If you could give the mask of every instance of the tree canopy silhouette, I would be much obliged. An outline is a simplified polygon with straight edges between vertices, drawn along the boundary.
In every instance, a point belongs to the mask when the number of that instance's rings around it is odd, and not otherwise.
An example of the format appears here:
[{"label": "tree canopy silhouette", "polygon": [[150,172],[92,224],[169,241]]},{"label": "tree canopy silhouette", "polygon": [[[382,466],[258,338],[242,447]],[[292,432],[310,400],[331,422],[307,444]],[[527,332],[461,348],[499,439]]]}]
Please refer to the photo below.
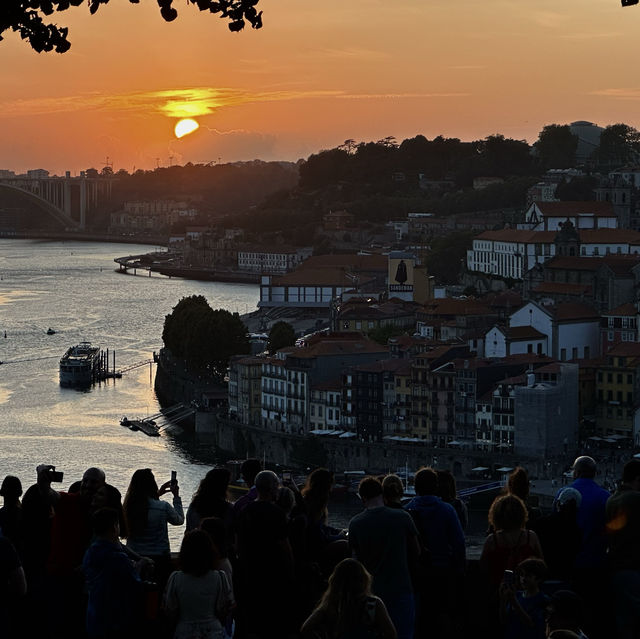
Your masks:
[{"label": "tree canopy silhouette", "polygon": [[231,313],[223,309],[213,310],[203,296],[192,295],[181,299],[169,315],[165,316],[162,338],[166,347],[175,357],[183,359],[190,370],[207,370],[213,377],[222,380],[226,372],[229,359],[232,355],[249,353],[249,344],[245,326],[237,313]]},{"label": "tree canopy silhouette", "polygon": [[[45,22],[42,16],[49,16],[55,11],[59,12],[67,10],[71,7],[83,4],[85,0],[1,0],[0,5],[0,40],[3,40],[2,34],[9,29],[20,34],[21,38],[28,41],[31,47],[38,52],[54,50],[59,53],[67,52],[72,44],[68,39],[68,28]],[[234,32],[242,30],[248,22],[254,29],[262,28],[262,12],[256,9],[259,0],[186,0],[190,4],[195,4],[200,11],[207,11],[227,20],[229,29]],[[167,21],[173,21],[179,15],[173,6],[174,0],[157,0],[161,15]],[[89,0],[89,10],[92,15],[96,13],[101,4],[108,4],[110,0]],[[136,5],[140,0],[128,0]]]}]

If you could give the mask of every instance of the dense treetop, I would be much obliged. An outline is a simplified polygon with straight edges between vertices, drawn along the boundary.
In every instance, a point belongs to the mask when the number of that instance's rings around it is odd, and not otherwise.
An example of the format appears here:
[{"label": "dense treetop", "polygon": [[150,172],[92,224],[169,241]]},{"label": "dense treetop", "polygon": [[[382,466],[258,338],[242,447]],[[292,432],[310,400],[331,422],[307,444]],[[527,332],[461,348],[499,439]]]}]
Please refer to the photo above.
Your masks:
[{"label": "dense treetop", "polygon": [[[61,12],[83,4],[86,0],[1,0],[0,5],[0,41],[4,32],[10,29],[19,33],[23,40],[27,40],[33,49],[38,52],[54,50],[59,53],[67,52],[72,44],[68,39],[68,29],[46,21],[42,16],[50,16],[54,11]],[[259,0],[187,0],[187,4],[194,4],[201,11],[217,14],[228,21],[228,28],[232,31],[241,31],[247,23],[256,29],[262,28],[262,12],[256,9]],[[174,0],[157,0],[162,17],[167,21],[172,21],[179,15],[174,6]],[[90,14],[95,14],[101,4],[108,4],[110,0],[88,0]],[[140,0],[128,0],[136,5]]]},{"label": "dense treetop", "polygon": [[165,346],[172,355],[185,361],[188,368],[194,371],[205,370],[218,380],[222,380],[226,373],[230,356],[249,352],[249,341],[247,335],[247,329],[237,313],[231,313],[223,309],[213,310],[203,296],[192,295],[181,299],[165,319],[162,337]]}]

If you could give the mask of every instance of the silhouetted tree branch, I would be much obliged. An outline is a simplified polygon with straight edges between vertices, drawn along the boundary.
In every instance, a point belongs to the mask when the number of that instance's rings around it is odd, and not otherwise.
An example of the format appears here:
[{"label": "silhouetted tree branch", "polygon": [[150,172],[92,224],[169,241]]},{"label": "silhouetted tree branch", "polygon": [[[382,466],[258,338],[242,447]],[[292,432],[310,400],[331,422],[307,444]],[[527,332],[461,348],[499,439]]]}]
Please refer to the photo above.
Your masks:
[{"label": "silhouetted tree branch", "polygon": [[[68,29],[52,23],[46,23],[42,16],[49,16],[55,11],[60,12],[82,4],[85,0],[0,0],[0,40],[3,40],[2,34],[9,29],[20,34],[21,38],[28,41],[31,47],[38,52],[54,50],[59,53],[67,52],[71,45],[67,37]],[[255,10],[259,0],[186,0],[191,4],[195,4],[200,11],[208,11],[228,20],[228,28],[234,32],[242,30],[247,23],[255,29],[262,28],[262,13]],[[167,21],[172,21],[179,15],[173,6],[174,0],[157,0],[162,17]],[[95,14],[101,4],[108,4],[109,0],[89,0],[89,8],[91,15]],[[141,0],[128,0],[132,3],[137,3]]]}]

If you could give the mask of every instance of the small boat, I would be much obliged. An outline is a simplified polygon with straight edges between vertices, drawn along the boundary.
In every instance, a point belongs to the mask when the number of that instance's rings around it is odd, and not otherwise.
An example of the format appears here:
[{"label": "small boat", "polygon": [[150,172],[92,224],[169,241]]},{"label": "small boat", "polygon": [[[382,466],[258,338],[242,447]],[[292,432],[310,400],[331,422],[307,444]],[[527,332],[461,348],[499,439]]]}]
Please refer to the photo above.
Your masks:
[{"label": "small boat", "polygon": [[47,331],[46,332],[47,335],[51,335],[56,334],[56,331],[53,329],[49,327]]},{"label": "small boat", "polygon": [[141,419],[136,419],[130,420],[125,416],[120,421],[120,425],[127,427],[133,431],[140,431],[151,437],[156,437],[160,436],[159,428],[153,420]]}]

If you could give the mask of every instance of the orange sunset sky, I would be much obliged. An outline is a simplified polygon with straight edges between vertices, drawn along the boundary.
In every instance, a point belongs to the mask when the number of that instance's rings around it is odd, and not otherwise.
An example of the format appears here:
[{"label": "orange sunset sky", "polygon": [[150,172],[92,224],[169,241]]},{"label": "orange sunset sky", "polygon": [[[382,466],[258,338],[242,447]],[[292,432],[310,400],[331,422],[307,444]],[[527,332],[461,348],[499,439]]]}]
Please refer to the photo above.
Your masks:
[{"label": "orange sunset sky", "polygon": [[[36,53],[14,33],[6,32],[0,50],[0,169],[46,168],[53,173],[103,167],[108,156],[115,169],[153,168],[173,163],[249,160],[295,160],[350,139],[369,141],[392,135],[399,140],[419,134],[432,138],[439,134],[470,140],[496,133],[533,142],[544,125],[585,119],[603,126],[621,121],[640,128],[640,80],[636,58],[640,45],[640,8],[621,8],[618,0],[483,0],[260,0],[264,29],[230,33],[224,21],[177,0],[178,20],[164,23],[153,0],[132,4],[125,0],[112,0],[91,17],[86,4],[52,16],[59,25],[69,26],[72,48],[67,54]],[[201,128],[178,141],[172,131],[180,117],[195,117]]]}]

